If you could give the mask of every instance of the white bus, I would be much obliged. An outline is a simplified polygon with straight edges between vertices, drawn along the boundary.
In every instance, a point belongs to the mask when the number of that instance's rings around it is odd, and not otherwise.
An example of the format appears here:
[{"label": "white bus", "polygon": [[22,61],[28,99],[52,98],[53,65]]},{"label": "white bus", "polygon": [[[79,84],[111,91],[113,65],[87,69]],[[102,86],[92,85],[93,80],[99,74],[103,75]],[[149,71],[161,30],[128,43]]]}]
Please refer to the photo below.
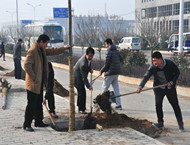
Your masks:
[{"label": "white bus", "polygon": [[[174,54],[178,54],[179,52],[179,40],[178,42],[179,38],[179,34],[173,34],[169,37],[168,44],[168,51],[170,51],[174,53]],[[183,53],[186,54],[190,53],[190,32],[186,33],[183,33]]]},{"label": "white bus", "polygon": [[30,46],[34,43],[41,34],[45,34],[49,36],[50,40],[48,44],[48,46],[52,46],[54,47],[59,46],[63,46],[64,44],[64,35],[63,28],[59,23],[55,22],[37,22],[35,23],[26,25],[24,29],[25,38],[24,39],[24,43],[26,50],[28,50]]}]

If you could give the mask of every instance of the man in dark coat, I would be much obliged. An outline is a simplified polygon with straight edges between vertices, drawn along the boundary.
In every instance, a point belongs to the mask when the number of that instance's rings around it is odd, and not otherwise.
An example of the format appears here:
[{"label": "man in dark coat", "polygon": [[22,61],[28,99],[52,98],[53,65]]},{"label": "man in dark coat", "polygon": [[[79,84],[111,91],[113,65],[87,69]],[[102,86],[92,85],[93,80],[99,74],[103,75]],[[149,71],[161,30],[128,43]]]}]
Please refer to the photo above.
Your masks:
[{"label": "man in dark coat", "polygon": [[55,118],[59,118],[58,117],[55,112],[55,99],[53,90],[54,84],[54,72],[53,67],[51,63],[52,62],[48,62],[49,72],[48,80],[48,84],[46,90],[45,98],[43,99],[45,99],[43,103],[46,103],[46,98],[48,101],[48,105],[50,110],[49,111],[51,116]]},{"label": "man in dark coat", "polygon": [[89,72],[92,73],[93,73],[93,71],[91,67],[91,60],[93,59],[94,53],[95,53],[93,48],[89,47],[86,51],[86,54],[80,58],[77,62],[74,67],[74,85],[76,88],[78,93],[78,97],[77,104],[79,113],[84,114],[86,114],[85,109],[86,111],[86,94],[85,85],[90,90],[92,90],[93,89],[89,82],[87,78]]},{"label": "man in dark coat", "polygon": [[146,73],[143,78],[140,84],[138,90],[137,88],[137,93],[140,93],[142,89],[146,83],[153,74],[154,78],[154,83],[153,85],[155,86],[167,84],[167,86],[154,89],[155,98],[156,114],[157,112],[158,123],[156,123],[153,125],[161,129],[164,125],[163,114],[162,106],[164,97],[166,95],[167,98],[173,109],[178,123],[180,133],[181,132],[185,131],[184,130],[183,120],[181,110],[178,101],[176,89],[176,82],[180,74],[180,72],[178,68],[174,62],[165,58],[164,60],[161,53],[157,51],[152,54],[152,58],[153,64],[151,65]]},{"label": "man in dark coat", "polygon": [[[104,65],[101,69],[100,72],[100,74],[101,76],[103,72],[105,72],[104,81],[102,86],[103,88],[103,92],[109,91],[108,90],[110,86],[111,84],[114,90],[114,94],[117,96],[121,95],[120,94],[118,79],[118,77],[120,73],[121,70],[120,63],[122,60],[122,59],[119,52],[116,47],[113,43],[111,39],[106,39],[105,42],[105,44],[108,49],[106,55],[106,60]],[[122,109],[121,101],[120,97],[117,97],[116,100],[116,105],[115,109],[123,110]]]},{"label": "man in dark coat", "polygon": [[5,51],[4,42],[2,41],[0,48],[1,48],[1,52],[0,57],[3,56],[3,61],[5,61]]},{"label": "man in dark coat", "polygon": [[14,48],[14,52],[13,56],[15,69],[15,79],[21,79],[21,74],[22,70],[21,63],[21,45],[23,41],[21,40],[23,39],[19,39],[17,43]]}]

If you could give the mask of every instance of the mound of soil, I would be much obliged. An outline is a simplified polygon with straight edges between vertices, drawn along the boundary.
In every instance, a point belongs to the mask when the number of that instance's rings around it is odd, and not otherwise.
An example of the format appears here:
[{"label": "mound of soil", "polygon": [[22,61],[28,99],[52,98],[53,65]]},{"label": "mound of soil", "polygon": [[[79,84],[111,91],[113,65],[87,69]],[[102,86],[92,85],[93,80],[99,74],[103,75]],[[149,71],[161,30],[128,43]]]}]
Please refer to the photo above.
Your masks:
[{"label": "mound of soil", "polygon": [[[63,97],[69,96],[69,91],[64,88],[55,78],[54,81],[54,88],[53,89],[54,93]],[[7,73],[3,76],[9,76],[14,77],[14,69],[13,71]],[[22,68],[21,79],[24,80],[25,80],[25,76],[26,74],[24,70]]]},{"label": "mound of soil", "polygon": [[108,91],[106,92],[104,92],[104,93],[97,96],[94,100],[94,104],[98,104],[98,105],[102,111],[106,112],[107,114],[111,114],[111,103],[109,101],[110,96],[110,92]]},{"label": "mound of soil", "polygon": [[98,124],[102,126],[104,128],[121,128],[128,127],[133,128],[133,129],[143,133],[154,138],[155,138],[159,137],[162,132],[163,131],[153,126],[152,123],[146,120],[140,120],[128,117],[128,116],[124,114],[120,114],[116,113],[110,114],[103,113],[101,114],[92,114],[88,115],[85,119],[83,128],[86,129],[95,129],[96,124]]},{"label": "mound of soil", "polygon": [[6,70],[6,69],[0,66],[0,70],[2,71]]},{"label": "mound of soil", "polygon": [[[15,71],[14,69],[13,71],[9,72],[8,72],[3,76],[7,76],[14,77]],[[25,80],[25,76],[26,74],[24,70],[22,69],[21,75],[21,79],[24,80]]]},{"label": "mound of soil", "polygon": [[54,80],[54,88],[53,89],[54,93],[63,97],[65,97],[69,96],[69,91],[62,86],[55,78]]}]

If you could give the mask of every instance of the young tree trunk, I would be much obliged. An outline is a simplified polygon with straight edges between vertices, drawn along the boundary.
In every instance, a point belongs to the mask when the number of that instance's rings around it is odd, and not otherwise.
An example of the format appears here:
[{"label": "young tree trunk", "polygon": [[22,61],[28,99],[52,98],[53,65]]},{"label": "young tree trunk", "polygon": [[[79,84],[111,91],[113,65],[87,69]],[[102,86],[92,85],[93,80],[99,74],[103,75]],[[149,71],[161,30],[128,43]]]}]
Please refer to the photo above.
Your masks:
[{"label": "young tree trunk", "polygon": [[68,131],[70,132],[74,130],[75,128],[75,111],[74,96],[74,84],[73,69],[73,64],[72,49],[72,22],[71,7],[71,0],[68,0],[68,5],[69,21],[69,34],[68,41],[69,39],[69,44],[71,47],[69,51],[70,52],[69,63],[69,101],[70,105],[69,118],[69,129]]}]

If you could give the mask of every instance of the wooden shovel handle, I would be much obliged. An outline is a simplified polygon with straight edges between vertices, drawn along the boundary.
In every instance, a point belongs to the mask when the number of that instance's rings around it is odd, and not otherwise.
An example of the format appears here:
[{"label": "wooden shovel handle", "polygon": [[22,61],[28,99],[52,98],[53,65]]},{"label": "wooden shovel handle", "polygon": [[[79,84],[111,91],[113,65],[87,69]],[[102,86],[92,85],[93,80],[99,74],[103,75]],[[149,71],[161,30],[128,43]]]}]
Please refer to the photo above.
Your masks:
[{"label": "wooden shovel handle", "polygon": [[54,126],[55,126],[55,124],[52,118],[50,113],[49,112],[47,107],[45,103],[42,104],[45,106],[45,107],[49,115],[50,119]]},{"label": "wooden shovel handle", "polygon": [[[158,88],[167,86],[167,84],[163,84],[165,85],[161,85],[149,88],[143,89],[142,88],[141,92],[144,91],[145,91]],[[116,96],[112,97],[114,98],[122,96],[124,96],[137,93],[137,91],[135,91],[133,92],[127,93]]]}]

